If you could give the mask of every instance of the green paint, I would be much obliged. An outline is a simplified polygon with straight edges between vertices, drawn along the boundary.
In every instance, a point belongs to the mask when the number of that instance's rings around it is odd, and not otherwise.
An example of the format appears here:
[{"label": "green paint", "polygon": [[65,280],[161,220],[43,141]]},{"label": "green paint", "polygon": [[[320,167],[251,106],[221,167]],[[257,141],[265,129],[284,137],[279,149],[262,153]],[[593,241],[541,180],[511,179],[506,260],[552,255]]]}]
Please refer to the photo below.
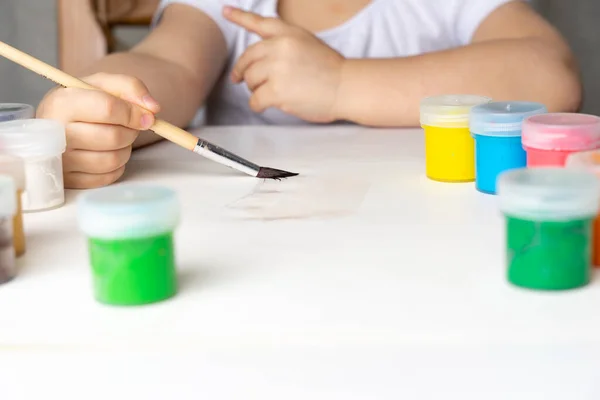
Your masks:
[{"label": "green paint", "polygon": [[160,301],[174,296],[177,290],[176,285],[176,272],[174,260],[173,237],[172,233],[143,238],[128,238],[108,240],[89,238],[89,246],[96,299],[103,303],[115,305],[141,305]]},{"label": "green paint", "polygon": [[532,289],[549,290],[560,290],[577,288],[585,285],[590,281],[591,271],[591,244],[593,219],[579,219],[560,222],[554,221],[543,222],[526,220],[507,216],[506,220],[507,228],[507,248],[508,280],[515,285]]}]

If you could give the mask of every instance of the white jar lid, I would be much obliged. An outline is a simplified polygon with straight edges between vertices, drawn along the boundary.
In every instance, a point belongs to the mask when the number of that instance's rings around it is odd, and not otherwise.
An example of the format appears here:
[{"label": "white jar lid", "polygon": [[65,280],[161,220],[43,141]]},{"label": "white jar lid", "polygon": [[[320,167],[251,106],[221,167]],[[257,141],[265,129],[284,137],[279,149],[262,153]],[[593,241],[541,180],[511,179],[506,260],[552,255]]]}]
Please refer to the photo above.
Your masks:
[{"label": "white jar lid", "polygon": [[26,186],[25,163],[23,159],[19,157],[8,154],[0,154],[0,174],[5,175],[9,175],[14,179],[17,190],[25,190]]},{"label": "white jar lid", "polygon": [[80,228],[89,238],[104,239],[119,239],[149,237],[167,233],[173,231],[179,222],[180,214],[180,207],[175,192],[165,187],[142,184],[121,184],[92,190],[81,195],[78,200],[78,219]]},{"label": "white jar lid", "polygon": [[58,121],[47,119],[23,119],[4,122],[0,122],[0,151],[26,158],[30,157],[62,154],[66,149],[66,137],[64,125]]},{"label": "white jar lid", "polygon": [[14,180],[11,176],[7,175],[0,174],[0,217],[11,217],[15,215],[17,207],[16,194],[16,188]]},{"label": "white jar lid", "polygon": [[536,221],[563,221],[577,219],[591,218],[598,214],[600,203],[600,181],[595,174],[587,171],[557,167],[541,167],[539,168],[522,168],[504,172],[498,179],[498,196],[501,211],[506,215]]}]

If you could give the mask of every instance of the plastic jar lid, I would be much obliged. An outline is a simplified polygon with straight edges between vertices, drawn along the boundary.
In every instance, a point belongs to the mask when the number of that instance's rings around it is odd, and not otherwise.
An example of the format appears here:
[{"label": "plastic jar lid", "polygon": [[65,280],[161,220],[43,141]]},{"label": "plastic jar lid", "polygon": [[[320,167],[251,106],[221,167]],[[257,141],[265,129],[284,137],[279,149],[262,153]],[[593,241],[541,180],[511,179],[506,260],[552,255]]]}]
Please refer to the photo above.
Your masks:
[{"label": "plastic jar lid", "polygon": [[500,175],[498,182],[498,191],[500,208],[504,214],[536,221],[559,221],[588,218],[595,216],[598,212],[600,201],[600,180],[591,172],[557,167],[529,168],[511,170]]},{"label": "plastic jar lid", "polygon": [[0,175],[8,175],[12,177],[14,181],[17,190],[24,190],[26,186],[25,163],[23,159],[19,157],[7,154],[0,154]]},{"label": "plastic jar lid", "polygon": [[420,106],[420,118],[421,126],[429,126],[449,128],[469,128],[469,114],[472,107],[491,102],[491,98],[473,95],[443,95],[439,96],[429,97],[422,100]]},{"label": "plastic jar lid", "polygon": [[33,118],[35,114],[34,109],[31,105],[26,104],[12,103],[0,103],[0,122],[7,121],[22,119],[29,119]]},{"label": "plastic jar lid", "polygon": [[66,143],[65,128],[63,124],[57,121],[48,119],[24,119],[5,122],[0,123],[0,151],[15,155],[22,157],[30,157],[61,154],[66,150]]},{"label": "plastic jar lid", "polygon": [[594,173],[600,178],[600,150],[588,150],[590,151],[577,152],[569,154],[567,158],[565,163],[565,167],[575,169],[588,171]]},{"label": "plastic jar lid", "polygon": [[14,180],[11,176],[7,175],[0,174],[0,217],[9,217],[13,216],[16,212],[17,208],[16,192],[16,188]]},{"label": "plastic jar lid", "polygon": [[124,184],[92,190],[82,195],[78,200],[78,217],[80,229],[89,237],[100,239],[119,239],[149,237],[173,231],[179,222],[180,214],[180,208],[175,192],[165,187],[139,184]]},{"label": "plastic jar lid", "polygon": [[476,106],[471,109],[469,120],[470,130],[473,134],[485,136],[517,137],[521,135],[523,121],[530,116],[534,115],[547,113],[547,109],[543,104],[532,102],[526,102],[513,101],[509,102],[493,102]]},{"label": "plastic jar lid", "polygon": [[524,121],[523,128],[522,139],[523,145],[527,147],[545,150],[568,150],[573,151],[594,149],[600,147],[600,117],[585,114],[567,113],[548,113],[529,117]]}]

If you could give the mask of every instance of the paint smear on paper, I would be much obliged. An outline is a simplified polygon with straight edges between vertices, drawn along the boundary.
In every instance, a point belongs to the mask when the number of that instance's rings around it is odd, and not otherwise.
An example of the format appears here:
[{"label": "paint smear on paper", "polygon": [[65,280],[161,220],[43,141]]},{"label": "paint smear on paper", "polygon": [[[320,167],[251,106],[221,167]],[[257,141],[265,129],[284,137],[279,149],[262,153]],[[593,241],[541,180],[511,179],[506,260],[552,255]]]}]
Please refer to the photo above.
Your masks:
[{"label": "paint smear on paper", "polygon": [[261,181],[251,193],[229,205],[228,208],[236,218],[266,220],[306,219],[321,218],[338,218],[354,213],[360,206],[370,186],[369,181],[359,176],[349,176],[340,171],[325,173],[309,173],[303,172],[298,176],[280,181],[272,180]]}]

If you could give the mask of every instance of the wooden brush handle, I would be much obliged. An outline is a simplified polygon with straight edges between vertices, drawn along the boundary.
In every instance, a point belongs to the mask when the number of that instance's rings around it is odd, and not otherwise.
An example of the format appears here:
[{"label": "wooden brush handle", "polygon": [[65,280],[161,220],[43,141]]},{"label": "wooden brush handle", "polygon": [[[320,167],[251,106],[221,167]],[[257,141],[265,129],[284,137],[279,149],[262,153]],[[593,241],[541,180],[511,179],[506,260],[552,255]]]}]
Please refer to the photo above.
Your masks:
[{"label": "wooden brush handle", "polygon": [[[83,81],[68,74],[0,41],[0,54],[10,60],[62,86],[70,88],[76,88],[92,90],[102,90],[98,88],[88,84]],[[156,119],[154,124],[150,129],[162,137],[174,143],[191,151],[193,151],[199,139],[188,132],[160,119]]]}]

